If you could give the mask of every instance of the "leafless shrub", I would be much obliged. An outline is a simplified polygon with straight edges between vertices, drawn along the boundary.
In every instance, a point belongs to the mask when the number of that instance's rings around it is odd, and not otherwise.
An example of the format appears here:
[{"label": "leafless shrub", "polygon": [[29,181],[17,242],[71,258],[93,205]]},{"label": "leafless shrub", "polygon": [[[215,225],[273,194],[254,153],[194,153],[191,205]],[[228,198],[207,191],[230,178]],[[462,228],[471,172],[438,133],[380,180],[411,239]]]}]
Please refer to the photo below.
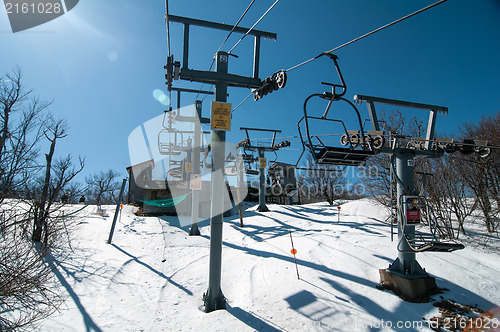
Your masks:
[{"label": "leafless shrub", "polygon": [[0,209],[0,231],[2,240],[0,242],[0,291],[0,330],[24,330],[43,320],[57,310],[62,302],[55,283],[54,276],[46,262],[45,257],[50,249],[39,244],[34,244],[31,240],[31,221],[23,203],[15,200],[10,200],[3,203]]},{"label": "leafless shrub", "polygon": [[300,170],[298,179],[298,183],[300,199],[301,203],[324,201],[326,200],[330,205],[333,205],[335,201],[346,197],[348,193],[346,185],[346,178],[343,173],[343,168],[337,166],[327,165],[317,165],[311,156],[309,156],[305,166],[306,170]]}]

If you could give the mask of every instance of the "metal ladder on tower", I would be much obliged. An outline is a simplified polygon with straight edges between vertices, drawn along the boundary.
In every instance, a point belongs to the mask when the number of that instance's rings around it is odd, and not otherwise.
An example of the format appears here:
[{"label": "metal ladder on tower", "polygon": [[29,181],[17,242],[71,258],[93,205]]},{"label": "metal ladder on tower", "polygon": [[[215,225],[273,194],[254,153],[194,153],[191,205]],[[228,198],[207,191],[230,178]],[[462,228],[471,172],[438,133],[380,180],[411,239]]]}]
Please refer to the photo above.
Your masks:
[{"label": "metal ladder on tower", "polygon": [[[397,226],[404,230],[407,224],[421,224],[421,211],[424,211],[426,221],[429,231],[415,230],[415,234],[409,234],[405,233],[403,238],[406,240],[412,252],[424,252],[428,251],[437,252],[451,252],[457,250],[464,249],[464,245],[452,239],[442,239],[442,235],[439,230],[437,220],[427,200],[424,196],[414,196],[406,195],[399,198],[398,210],[400,214],[400,219],[403,223]],[[401,241],[398,244],[398,250],[404,251],[400,249]]]}]

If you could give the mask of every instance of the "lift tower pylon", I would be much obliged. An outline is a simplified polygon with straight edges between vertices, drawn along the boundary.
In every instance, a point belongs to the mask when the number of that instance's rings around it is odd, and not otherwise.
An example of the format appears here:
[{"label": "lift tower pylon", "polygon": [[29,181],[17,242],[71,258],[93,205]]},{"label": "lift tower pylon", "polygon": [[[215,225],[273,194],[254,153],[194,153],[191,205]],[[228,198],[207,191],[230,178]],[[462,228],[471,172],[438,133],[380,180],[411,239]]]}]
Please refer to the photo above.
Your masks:
[{"label": "lift tower pylon", "polygon": [[[268,32],[238,27],[206,21],[166,14],[167,23],[176,22],[184,25],[184,29],[182,65],[178,62],[173,61],[173,56],[169,56],[167,60],[166,73],[168,90],[172,90],[172,80],[176,78],[189,81],[215,85],[215,101],[222,103],[227,101],[227,86],[255,89],[261,88],[263,83],[258,76],[259,72],[260,50],[260,37],[276,40],[276,34]],[[191,25],[251,35],[255,38],[253,60],[253,77],[247,77],[228,73],[228,52],[218,51],[215,56],[216,71],[203,71],[188,68],[189,43],[189,29]],[[209,284],[208,289],[203,298],[206,312],[226,308],[226,301],[221,289],[222,235],[225,183],[224,178],[225,144],[226,133],[222,130],[213,129],[212,134],[211,150],[212,158],[211,216],[210,221],[211,227],[209,269]]]},{"label": "lift tower pylon", "polygon": [[[266,162],[265,156],[265,152],[275,152],[281,148],[290,146],[290,142],[288,141],[281,142],[277,144],[275,143],[276,139],[276,134],[282,132],[279,130],[269,129],[253,128],[241,127],[240,130],[244,130],[246,134],[246,139],[239,143],[238,145],[246,151],[257,151],[259,159],[259,205],[257,209],[258,212],[269,212],[269,210],[265,203],[266,189],[265,174]],[[249,135],[249,131],[269,132],[274,134],[273,135],[270,145],[271,146],[255,145],[251,143],[251,139]]]},{"label": "lift tower pylon", "polygon": [[[212,177],[211,196],[212,212],[210,224],[210,256],[209,279],[209,286],[204,299],[206,312],[210,312],[216,310],[225,308],[225,298],[221,289],[222,240],[223,217],[224,195],[219,194],[224,190],[225,183],[224,180],[225,144],[226,132],[222,130],[213,130],[211,143],[212,151]],[[228,53],[220,51],[216,55],[216,73],[227,73],[228,69]],[[223,82],[215,83],[215,100],[221,102],[227,102],[227,83]]]}]

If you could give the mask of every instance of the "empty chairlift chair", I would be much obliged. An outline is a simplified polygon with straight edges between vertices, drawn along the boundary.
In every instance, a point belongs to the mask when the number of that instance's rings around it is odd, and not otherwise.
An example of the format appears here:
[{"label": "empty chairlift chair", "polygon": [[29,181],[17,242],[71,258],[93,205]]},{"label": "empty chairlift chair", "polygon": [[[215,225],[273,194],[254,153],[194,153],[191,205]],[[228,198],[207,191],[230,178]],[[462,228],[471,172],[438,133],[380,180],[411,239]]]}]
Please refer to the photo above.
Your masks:
[{"label": "empty chairlift chair", "polygon": [[183,133],[175,129],[171,128],[163,128],[158,134],[158,147],[160,155],[180,155],[182,151]]},{"label": "empty chairlift chair", "polygon": [[[343,97],[346,92],[346,86],[337,61],[337,56],[329,53],[326,56],[333,60],[336,70],[342,84],[335,84],[322,82],[322,84],[328,85],[332,87],[332,91],[319,94],[312,94],[304,101],[304,115],[299,121],[297,125],[301,141],[303,147],[303,151],[299,158],[298,164],[304,153],[307,149],[318,164],[327,164],[353,166],[359,166],[364,164],[368,158],[374,155],[373,146],[370,142],[375,142],[365,135],[360,114],[355,105],[351,102]],[[340,142],[343,147],[338,147],[325,144],[319,135],[312,135],[310,127],[310,120],[318,120],[328,122],[335,122],[340,123],[344,131]],[[336,119],[328,118],[328,113],[334,101],[341,101],[346,103],[352,107],[356,114],[359,122],[359,130],[347,130],[343,121]],[[324,114],[320,117],[313,116],[308,113],[307,106],[308,102],[314,97],[318,97],[328,101]],[[383,136],[377,132],[378,138],[377,145],[383,145]],[[305,133],[302,132],[301,126],[305,126]]]},{"label": "empty chairlift chair", "polygon": [[[182,150],[183,138],[183,133],[175,128],[172,128],[173,118],[173,114],[171,110],[169,112],[165,111],[162,123],[163,128],[159,131],[158,136],[158,142],[157,142],[159,153],[162,155],[180,155]],[[168,112],[168,126],[165,125],[165,120],[167,116]]]}]

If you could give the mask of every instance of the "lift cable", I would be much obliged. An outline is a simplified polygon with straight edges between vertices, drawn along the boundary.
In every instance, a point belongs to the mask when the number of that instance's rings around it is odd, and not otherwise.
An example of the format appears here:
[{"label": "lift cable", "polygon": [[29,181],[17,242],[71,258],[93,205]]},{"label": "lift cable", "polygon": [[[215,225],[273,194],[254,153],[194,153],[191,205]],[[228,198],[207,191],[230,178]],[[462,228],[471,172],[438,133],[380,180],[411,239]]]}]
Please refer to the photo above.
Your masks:
[{"label": "lift cable", "polygon": [[246,34],[242,36],[239,40],[228,52],[230,55],[233,49],[236,48],[236,47],[254,28],[269,12],[279,1],[280,0],[276,0],[269,8],[256,22],[246,33]]},{"label": "lift cable", "polygon": [[[260,18],[254,24],[238,41],[228,52],[230,54],[236,47],[257,25],[270,11],[280,0],[276,0]],[[238,25],[253,4],[255,0],[252,0],[251,2],[240,18],[237,22],[233,27],[221,45],[217,51],[218,52],[222,47],[228,39],[229,37]],[[252,96],[253,92],[243,100],[239,105],[235,107],[232,111],[233,112],[251,96]],[[209,71],[211,70],[215,61],[215,57],[214,57],[210,66]],[[200,93],[198,93],[196,97],[196,99],[199,97]],[[202,89],[203,87],[205,83],[203,83],[202,85]],[[207,96],[205,94],[205,96],[203,99]]]},{"label": "lift cable", "polygon": [[[236,23],[230,31],[215,53],[212,60],[211,64],[208,70],[210,72],[215,62],[215,58],[217,53],[219,52],[231,35],[239,24],[255,1],[256,0],[252,0],[245,10]],[[200,94],[200,92],[198,92],[195,99],[197,100]],[[201,86],[200,90],[202,90],[205,84],[204,82]],[[205,99],[208,94],[208,93],[203,97],[202,101]],[[213,87],[213,85],[212,85],[209,91],[211,91]]]},{"label": "lift cable", "polygon": [[[239,24],[248,11],[255,1],[256,0],[252,0],[251,2],[246,9],[237,22],[233,27],[228,34],[225,39],[219,47],[216,53],[220,51],[223,46],[228,39]],[[246,33],[250,32],[250,31],[253,27],[252,28]],[[215,55],[214,56],[215,58]]]},{"label": "lift cable", "polygon": [[362,39],[373,34],[391,26],[400,22],[429,9],[447,1],[448,0],[441,0],[437,2],[405,16],[392,22],[385,25],[363,35],[350,41],[332,49],[324,52],[312,58],[290,68],[284,71],[288,72],[319,58],[327,53],[330,53],[335,51],[346,46]]},{"label": "lift cable", "polygon": [[[208,91],[209,92],[211,92],[213,90],[214,86],[215,85],[211,85]],[[205,93],[205,95],[202,99],[201,101],[203,102],[205,98],[209,95],[209,93]]]},{"label": "lift cable", "polygon": [[[409,18],[427,10],[438,5],[447,1],[448,0],[441,0],[437,2],[405,16],[392,22],[387,24],[372,31],[352,40],[328,51],[323,52],[320,54],[312,58],[287,69],[285,72],[287,72],[302,66],[319,58],[328,53],[330,53],[360,40],[375,33]],[[233,112],[245,102],[249,97],[253,95],[253,92],[248,96],[239,104],[231,111]]]},{"label": "lift cable", "polygon": [[169,21],[168,16],[169,18],[168,0],[165,1],[166,11],[165,18],[167,34],[167,40],[168,56],[172,55],[171,54],[170,41],[170,36]]},{"label": "lift cable", "polygon": [[236,109],[237,109],[247,100],[254,94],[253,90],[249,95],[240,102],[237,106],[233,108],[231,112],[233,113]]},{"label": "lift cable", "polygon": [[[165,19],[167,35],[167,41],[168,57],[172,56],[171,55],[170,38],[169,19],[169,13],[168,0],[165,0],[165,11],[166,9]],[[169,97],[170,109],[172,106],[172,94],[170,90],[169,92]]]},{"label": "lift cable", "polygon": [[[420,142],[435,142],[436,138],[430,140],[423,138],[417,138],[409,136],[401,136],[401,134],[399,138],[401,138],[409,140],[417,140]],[[471,147],[475,147],[479,145],[474,143],[455,141],[451,143],[453,144],[463,146]],[[319,137],[340,136],[344,134],[342,133],[334,133],[330,134],[325,134],[315,135],[315,137]],[[296,135],[292,136],[276,136],[275,139],[293,139],[300,138],[300,136]],[[500,145],[492,145],[488,144],[483,147],[485,147],[493,149],[500,149]],[[259,138],[254,138],[251,140],[270,140],[274,138],[266,137],[261,137]],[[479,140],[482,141],[488,141],[486,140]]]}]

